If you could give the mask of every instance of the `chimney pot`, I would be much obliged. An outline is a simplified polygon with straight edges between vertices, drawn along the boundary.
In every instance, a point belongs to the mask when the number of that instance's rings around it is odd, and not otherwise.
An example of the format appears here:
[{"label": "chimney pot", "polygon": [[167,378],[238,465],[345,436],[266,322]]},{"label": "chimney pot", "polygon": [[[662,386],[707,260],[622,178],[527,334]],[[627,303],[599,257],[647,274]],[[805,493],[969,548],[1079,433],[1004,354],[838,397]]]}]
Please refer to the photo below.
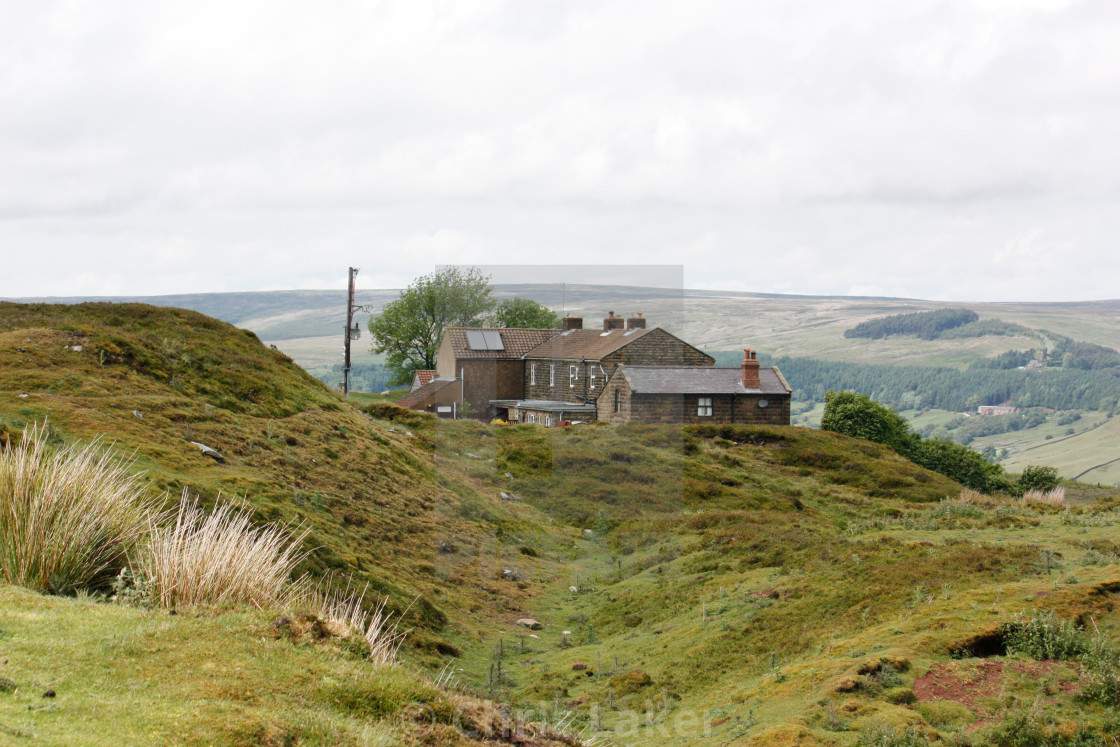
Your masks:
[{"label": "chimney pot", "polygon": [[746,348],[744,358],[741,364],[741,381],[744,388],[749,389],[759,389],[761,385],[759,371],[760,367],[755,352]]},{"label": "chimney pot", "polygon": [[644,329],[646,326],[646,321],[640,311],[635,315],[626,320],[626,329]]}]

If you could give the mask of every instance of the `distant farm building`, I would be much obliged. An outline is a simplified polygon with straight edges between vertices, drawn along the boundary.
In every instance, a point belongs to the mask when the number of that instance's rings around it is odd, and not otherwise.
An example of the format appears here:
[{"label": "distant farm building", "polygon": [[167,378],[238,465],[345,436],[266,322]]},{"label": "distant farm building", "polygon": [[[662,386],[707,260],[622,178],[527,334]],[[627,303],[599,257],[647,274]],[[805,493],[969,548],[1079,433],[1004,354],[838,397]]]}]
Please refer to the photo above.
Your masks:
[{"label": "distant farm building", "polygon": [[641,313],[627,318],[609,312],[601,329],[584,329],[582,317],[566,316],[562,329],[480,329],[452,328],[447,330],[438,353],[436,370],[426,383],[420,383],[423,370],[415,373],[413,390],[397,404],[447,417],[464,416],[555,426],[577,422],[708,422],[789,424],[791,389],[777,368],[760,366],[754,353],[748,350],[740,367],[714,367],[714,358],[661,328],[649,326]]},{"label": "distant farm building", "polygon": [[1005,406],[980,406],[977,411],[979,415],[985,416],[994,415],[1001,415],[1012,414],[1017,411],[1017,407]]}]

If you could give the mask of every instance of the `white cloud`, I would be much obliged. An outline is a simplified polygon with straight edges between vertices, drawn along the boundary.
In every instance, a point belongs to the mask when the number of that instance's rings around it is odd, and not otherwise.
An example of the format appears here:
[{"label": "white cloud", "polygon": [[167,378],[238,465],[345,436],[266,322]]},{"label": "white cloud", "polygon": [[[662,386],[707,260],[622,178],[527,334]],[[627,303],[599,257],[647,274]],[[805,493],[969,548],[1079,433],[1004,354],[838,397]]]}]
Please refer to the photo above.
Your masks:
[{"label": "white cloud", "polygon": [[350,263],[363,267],[361,282],[399,286],[440,263],[683,263],[690,285],[774,292],[845,293],[877,288],[894,295],[963,299],[1068,299],[1114,296],[1120,160],[1119,52],[1120,6],[1100,0],[953,0],[749,3],[714,0],[674,3],[637,0],[406,2],[136,4],[70,1],[9,6],[0,35],[0,296],[98,292],[176,292],[336,285]]}]

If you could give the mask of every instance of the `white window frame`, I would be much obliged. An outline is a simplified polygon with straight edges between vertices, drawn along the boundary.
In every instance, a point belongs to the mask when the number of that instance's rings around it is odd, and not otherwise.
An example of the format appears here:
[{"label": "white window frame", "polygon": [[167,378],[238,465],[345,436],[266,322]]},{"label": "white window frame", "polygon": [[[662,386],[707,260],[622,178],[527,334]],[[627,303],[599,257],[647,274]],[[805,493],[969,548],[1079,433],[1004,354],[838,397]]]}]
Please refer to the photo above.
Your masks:
[{"label": "white window frame", "polygon": [[536,385],[536,368],[535,363],[530,365],[530,385]]},{"label": "white window frame", "polygon": [[578,376],[577,367],[574,365],[569,365],[569,387],[574,388],[578,380]]},{"label": "white window frame", "polygon": [[713,397],[698,397],[697,410],[697,416],[702,417],[709,417],[713,416]]},{"label": "white window frame", "polygon": [[550,415],[546,415],[545,418],[545,426],[550,428],[552,424]]},{"label": "white window frame", "polygon": [[549,386],[554,388],[555,384],[555,368],[556,368],[555,364],[550,364],[549,379]]},{"label": "white window frame", "polygon": [[596,374],[595,367],[596,366],[592,365],[589,370],[589,389],[596,389]]},{"label": "white window frame", "polygon": [[620,413],[621,409],[622,397],[620,388],[616,388],[614,392],[614,413]]}]

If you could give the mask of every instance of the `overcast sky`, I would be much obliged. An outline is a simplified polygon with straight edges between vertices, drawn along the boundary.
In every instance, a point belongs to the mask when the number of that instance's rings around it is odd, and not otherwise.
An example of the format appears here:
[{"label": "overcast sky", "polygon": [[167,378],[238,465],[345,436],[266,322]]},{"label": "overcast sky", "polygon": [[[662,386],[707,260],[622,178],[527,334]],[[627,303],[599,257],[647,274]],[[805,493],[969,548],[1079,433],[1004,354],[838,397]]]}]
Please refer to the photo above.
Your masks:
[{"label": "overcast sky", "polygon": [[0,296],[165,293],[344,286],[347,265],[360,266],[362,288],[399,287],[440,264],[682,264],[687,287],[787,293],[884,295],[961,300],[1074,300],[1118,297],[1120,210],[1120,3],[1115,0],[772,0],[546,0],[333,2],[65,2],[0,0]]}]

